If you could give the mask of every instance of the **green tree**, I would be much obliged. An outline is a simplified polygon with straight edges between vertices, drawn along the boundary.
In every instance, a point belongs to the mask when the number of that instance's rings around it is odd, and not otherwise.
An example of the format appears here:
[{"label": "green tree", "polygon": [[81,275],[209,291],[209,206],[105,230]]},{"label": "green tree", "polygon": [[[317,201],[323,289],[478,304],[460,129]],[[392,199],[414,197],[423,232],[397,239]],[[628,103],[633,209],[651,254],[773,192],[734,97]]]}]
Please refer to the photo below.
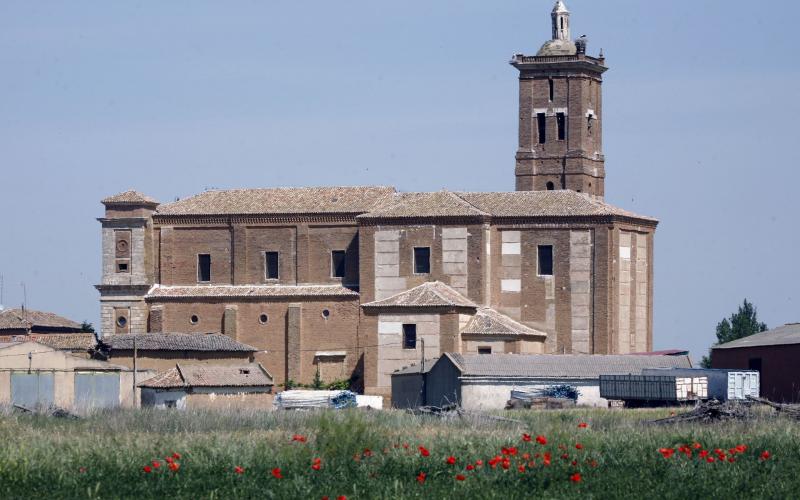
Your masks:
[{"label": "green tree", "polygon": [[92,324],[92,323],[89,322],[85,320],[81,323],[81,332],[90,333],[95,333],[95,330]]},{"label": "green tree", "polygon": [[[717,341],[715,345],[722,344],[761,332],[766,331],[768,328],[765,323],[758,321],[757,314],[757,310],[753,304],[744,298],[743,304],[738,307],[738,311],[727,318],[718,323],[716,330]],[[710,353],[702,358],[701,365],[705,368],[710,368],[711,364]]]}]

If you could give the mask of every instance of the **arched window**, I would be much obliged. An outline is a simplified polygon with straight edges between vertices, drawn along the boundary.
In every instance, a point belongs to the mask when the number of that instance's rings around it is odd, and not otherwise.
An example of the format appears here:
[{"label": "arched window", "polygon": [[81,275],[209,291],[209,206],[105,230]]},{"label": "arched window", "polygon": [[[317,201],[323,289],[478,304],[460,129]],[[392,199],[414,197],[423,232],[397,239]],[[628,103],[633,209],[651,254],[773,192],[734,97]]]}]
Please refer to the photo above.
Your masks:
[{"label": "arched window", "polygon": [[548,183],[547,181],[546,188],[549,192],[550,191],[554,190],[555,186],[553,182],[549,181]]}]

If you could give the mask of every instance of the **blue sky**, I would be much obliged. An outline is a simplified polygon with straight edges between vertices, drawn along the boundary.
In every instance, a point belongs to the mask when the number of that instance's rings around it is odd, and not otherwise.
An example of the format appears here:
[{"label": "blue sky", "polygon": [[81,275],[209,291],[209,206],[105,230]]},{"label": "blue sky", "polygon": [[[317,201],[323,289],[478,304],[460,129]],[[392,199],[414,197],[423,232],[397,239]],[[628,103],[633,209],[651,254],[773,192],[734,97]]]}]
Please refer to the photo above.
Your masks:
[{"label": "blue sky", "polygon": [[[550,0],[433,2],[317,1],[30,2],[6,0],[0,4],[0,235],[0,273],[5,277],[5,306],[19,306],[25,281],[29,306],[95,322],[99,315],[97,284],[100,271],[100,198],[132,187],[167,202],[208,188],[380,184],[407,190],[513,190],[517,115],[516,71],[506,63],[514,52],[534,53],[550,35]],[[794,37],[800,6],[797,2],[694,1],[570,0],[573,36],[588,35],[591,55],[603,48],[610,68],[604,83],[604,147],[607,160],[606,200],[627,209],[658,217],[655,271],[655,347],[685,347],[698,358],[714,340],[714,326],[747,296],[770,327],[799,320],[798,211],[795,192],[799,186],[798,135],[800,72]]]}]

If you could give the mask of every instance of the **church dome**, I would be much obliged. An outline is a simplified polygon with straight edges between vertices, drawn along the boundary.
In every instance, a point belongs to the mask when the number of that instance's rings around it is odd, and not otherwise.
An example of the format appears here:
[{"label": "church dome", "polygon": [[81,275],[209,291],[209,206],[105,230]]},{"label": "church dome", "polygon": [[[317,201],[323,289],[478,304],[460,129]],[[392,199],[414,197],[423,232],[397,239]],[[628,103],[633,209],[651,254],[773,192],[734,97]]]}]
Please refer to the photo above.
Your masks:
[{"label": "church dome", "polygon": [[570,40],[566,40],[554,39],[555,40],[550,40],[544,43],[537,53],[536,56],[550,56],[571,55],[575,55],[577,52],[577,48],[574,42]]}]

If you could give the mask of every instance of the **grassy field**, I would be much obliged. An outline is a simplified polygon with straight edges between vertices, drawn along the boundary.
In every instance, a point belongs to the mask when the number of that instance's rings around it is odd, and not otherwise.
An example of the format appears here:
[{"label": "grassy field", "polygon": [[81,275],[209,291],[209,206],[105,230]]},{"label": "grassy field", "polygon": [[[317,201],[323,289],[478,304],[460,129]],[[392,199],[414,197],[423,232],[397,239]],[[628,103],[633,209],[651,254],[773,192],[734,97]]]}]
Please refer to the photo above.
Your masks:
[{"label": "grassy field", "polygon": [[[0,414],[0,498],[340,498],[590,498],[794,498],[800,491],[800,424],[765,413],[750,422],[712,425],[651,426],[642,422],[670,413],[663,410],[591,410],[507,412],[503,414],[524,421],[524,425],[492,422],[485,419],[445,420],[411,416],[401,412],[351,412],[232,414],[142,410],[101,413],[77,421],[6,413]],[[175,453],[175,459],[172,468],[165,458]],[[547,444],[536,442],[543,435]],[[430,453],[424,457],[420,445]]]}]

